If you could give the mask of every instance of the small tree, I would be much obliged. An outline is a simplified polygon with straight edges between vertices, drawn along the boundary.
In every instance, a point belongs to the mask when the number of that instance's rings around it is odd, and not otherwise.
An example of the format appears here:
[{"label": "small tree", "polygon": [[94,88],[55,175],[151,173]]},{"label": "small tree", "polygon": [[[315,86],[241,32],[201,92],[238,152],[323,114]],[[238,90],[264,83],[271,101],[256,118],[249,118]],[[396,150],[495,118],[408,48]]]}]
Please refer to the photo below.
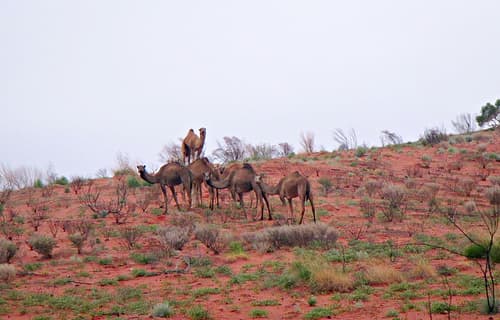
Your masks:
[{"label": "small tree", "polygon": [[286,157],[293,153],[294,151],[293,146],[286,142],[285,142],[278,144],[279,148],[278,152],[279,156]]},{"label": "small tree", "polygon": [[314,133],[310,132],[306,132],[308,133],[301,133],[300,138],[300,144],[304,152],[309,153],[310,153],[314,152],[315,144],[314,142],[315,138]]},{"label": "small tree", "polygon": [[250,143],[247,147],[247,150],[250,158],[254,160],[264,160],[273,158],[278,155],[278,152],[276,146],[268,144],[262,143],[264,144],[251,145]]},{"label": "small tree", "polygon": [[355,130],[351,128],[350,132],[347,135],[342,129],[338,128],[334,130],[333,137],[335,141],[339,144],[338,150],[346,150],[353,149],[357,148],[358,145],[357,140],[357,136]]},{"label": "small tree", "polygon": [[170,142],[164,146],[162,150],[159,152],[158,157],[159,155],[159,160],[164,163],[171,162],[178,162],[182,163],[183,161],[183,157],[181,147],[181,145],[182,139],[179,139],[181,142],[178,143]]},{"label": "small tree", "polygon": [[381,137],[380,138],[382,145],[382,146],[391,145],[396,145],[404,143],[402,137],[393,132],[391,132],[387,130],[383,130],[381,133]]},{"label": "small tree", "polygon": [[465,114],[461,114],[457,117],[455,121],[452,120],[452,124],[456,131],[460,134],[470,133],[474,131],[476,129],[474,121],[472,116],[469,112]]},{"label": "small tree", "polygon": [[500,99],[497,99],[494,105],[488,102],[488,103],[481,108],[481,112],[476,118],[476,120],[479,126],[482,127],[487,124],[491,126],[492,127],[497,127],[500,123]]},{"label": "small tree", "polygon": [[245,149],[245,145],[243,141],[237,137],[233,136],[233,137],[226,136],[222,139],[224,140],[223,144],[217,141],[218,148],[215,149],[212,154],[215,159],[220,161],[224,163],[235,161],[240,161],[244,159],[246,154]]}]

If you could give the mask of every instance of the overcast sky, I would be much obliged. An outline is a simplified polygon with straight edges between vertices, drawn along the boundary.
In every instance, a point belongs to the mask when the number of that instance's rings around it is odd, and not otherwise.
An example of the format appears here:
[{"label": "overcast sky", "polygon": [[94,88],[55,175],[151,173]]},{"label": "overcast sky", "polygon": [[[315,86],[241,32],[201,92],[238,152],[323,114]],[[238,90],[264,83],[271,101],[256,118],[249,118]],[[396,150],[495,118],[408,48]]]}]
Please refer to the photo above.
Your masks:
[{"label": "overcast sky", "polygon": [[46,168],[50,163],[61,176],[94,175],[98,169],[115,167],[117,152],[128,154],[133,163],[140,162],[159,167],[158,154],[164,145],[186,135],[189,128],[207,127],[207,154],[212,151],[223,136],[237,136],[249,143],[292,143],[298,152],[300,132],[312,131],[316,137],[316,145],[330,150],[338,148],[332,136],[334,128],[355,129],[360,143],[379,144],[380,131],[385,129],[398,133],[405,141],[414,140],[427,128],[438,126],[452,132],[451,121],[462,113],[478,113],[482,105],[500,98],[500,1],[351,1],[124,1],[42,1],[0,0],[0,163],[11,167],[30,166]]}]

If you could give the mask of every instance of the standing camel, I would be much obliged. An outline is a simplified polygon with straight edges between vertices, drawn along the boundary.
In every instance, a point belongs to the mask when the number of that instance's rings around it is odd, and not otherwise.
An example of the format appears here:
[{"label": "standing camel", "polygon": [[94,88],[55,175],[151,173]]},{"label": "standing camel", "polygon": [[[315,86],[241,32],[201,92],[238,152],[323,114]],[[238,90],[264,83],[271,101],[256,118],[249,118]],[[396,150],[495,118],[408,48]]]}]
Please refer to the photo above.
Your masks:
[{"label": "standing camel", "polygon": [[181,148],[184,163],[186,163],[186,157],[188,165],[191,161],[191,157],[194,159],[199,159],[205,142],[206,134],[206,128],[200,128],[199,131],[200,136],[199,137],[195,134],[193,129],[190,129],[187,134],[182,143]]},{"label": "standing camel", "polygon": [[256,182],[263,189],[264,194],[273,195],[278,195],[284,205],[287,198],[290,217],[294,222],[294,216],[292,204],[292,199],[299,196],[301,208],[301,216],[299,224],[302,224],[305,211],[305,202],[309,200],[312,210],[314,222],[316,223],[316,216],[311,187],[308,179],[300,174],[300,173],[296,171],[284,177],[274,186],[269,186],[263,182],[261,176],[256,176]]},{"label": "standing camel", "polygon": [[141,178],[152,184],[159,183],[164,197],[165,207],[165,214],[168,214],[168,202],[166,188],[168,186],[172,194],[178,209],[180,209],[174,186],[182,184],[188,195],[188,209],[191,209],[192,201],[191,195],[192,183],[192,175],[188,168],[176,162],[172,162],[164,165],[160,168],[158,172],[154,174],[150,174],[146,172],[145,165],[138,165],[137,168]]},{"label": "standing camel", "polygon": [[250,164],[244,163],[242,167],[233,171],[225,178],[218,180],[213,180],[209,173],[205,173],[205,179],[208,185],[218,189],[222,189],[229,188],[233,199],[236,200],[236,195],[238,195],[240,205],[245,213],[245,217],[247,218],[243,198],[243,193],[254,191],[257,199],[260,203],[261,207],[261,220],[264,220],[264,201],[266,203],[269,215],[269,220],[272,220],[271,212],[266,194],[262,192],[262,190],[256,182],[256,174],[253,168]]},{"label": "standing camel", "polygon": [[[193,178],[193,187],[195,195],[195,199],[197,199],[197,204],[202,206],[202,190],[201,185],[204,183],[207,187],[210,197],[210,202],[209,206],[212,211],[215,203],[214,194],[214,188],[207,184],[204,178],[205,173],[209,173],[215,177],[216,179],[220,179],[220,175],[219,173],[206,157],[203,157],[194,161],[188,165],[188,169],[190,170]],[[215,197],[217,202],[217,206],[219,206],[218,191],[219,190],[215,189]]]}]

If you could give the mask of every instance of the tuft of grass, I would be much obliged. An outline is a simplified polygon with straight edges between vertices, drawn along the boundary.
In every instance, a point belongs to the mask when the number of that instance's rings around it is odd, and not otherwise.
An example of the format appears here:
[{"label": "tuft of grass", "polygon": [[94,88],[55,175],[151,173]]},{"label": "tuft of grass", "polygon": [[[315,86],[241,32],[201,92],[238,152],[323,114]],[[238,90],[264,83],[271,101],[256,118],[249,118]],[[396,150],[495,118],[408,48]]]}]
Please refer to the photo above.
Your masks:
[{"label": "tuft of grass", "polygon": [[175,314],[174,313],[173,307],[171,306],[169,302],[164,302],[155,305],[152,311],[152,316],[155,317],[161,317],[166,318],[170,317]]},{"label": "tuft of grass", "polygon": [[267,318],[268,316],[268,311],[261,309],[253,309],[249,312],[249,316],[252,318]]},{"label": "tuft of grass", "polygon": [[202,297],[208,295],[221,293],[219,288],[211,288],[207,287],[205,288],[200,288],[194,291],[193,293],[193,297],[197,298]]},{"label": "tuft of grass", "polygon": [[304,317],[307,320],[314,320],[324,318],[329,318],[333,315],[333,311],[332,308],[329,308],[317,307],[307,313]]},{"label": "tuft of grass", "polygon": [[393,267],[384,263],[380,263],[378,264],[374,264],[367,266],[364,275],[365,278],[369,284],[390,284],[400,282],[404,280],[402,273],[397,270]]},{"label": "tuft of grass", "polygon": [[273,299],[269,300],[260,300],[254,301],[252,302],[252,306],[277,306],[282,304],[278,301]]},{"label": "tuft of grass", "polygon": [[207,320],[211,319],[211,317],[208,311],[203,307],[199,305],[196,305],[188,309],[187,313],[191,320]]}]

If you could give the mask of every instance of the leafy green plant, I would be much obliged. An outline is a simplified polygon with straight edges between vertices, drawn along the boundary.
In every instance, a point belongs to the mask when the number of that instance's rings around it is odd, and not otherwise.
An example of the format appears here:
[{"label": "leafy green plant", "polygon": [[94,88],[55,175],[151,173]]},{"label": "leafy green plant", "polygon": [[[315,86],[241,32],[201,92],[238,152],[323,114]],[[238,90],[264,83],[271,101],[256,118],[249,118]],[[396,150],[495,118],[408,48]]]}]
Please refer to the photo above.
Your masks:
[{"label": "leafy green plant", "polygon": [[307,303],[308,301],[309,306],[316,306],[317,302],[317,298],[315,296],[311,296],[309,297]]},{"label": "leafy green plant", "polygon": [[304,317],[307,320],[315,320],[323,318],[331,317],[333,315],[333,311],[332,308],[329,308],[317,307],[307,313]]}]

